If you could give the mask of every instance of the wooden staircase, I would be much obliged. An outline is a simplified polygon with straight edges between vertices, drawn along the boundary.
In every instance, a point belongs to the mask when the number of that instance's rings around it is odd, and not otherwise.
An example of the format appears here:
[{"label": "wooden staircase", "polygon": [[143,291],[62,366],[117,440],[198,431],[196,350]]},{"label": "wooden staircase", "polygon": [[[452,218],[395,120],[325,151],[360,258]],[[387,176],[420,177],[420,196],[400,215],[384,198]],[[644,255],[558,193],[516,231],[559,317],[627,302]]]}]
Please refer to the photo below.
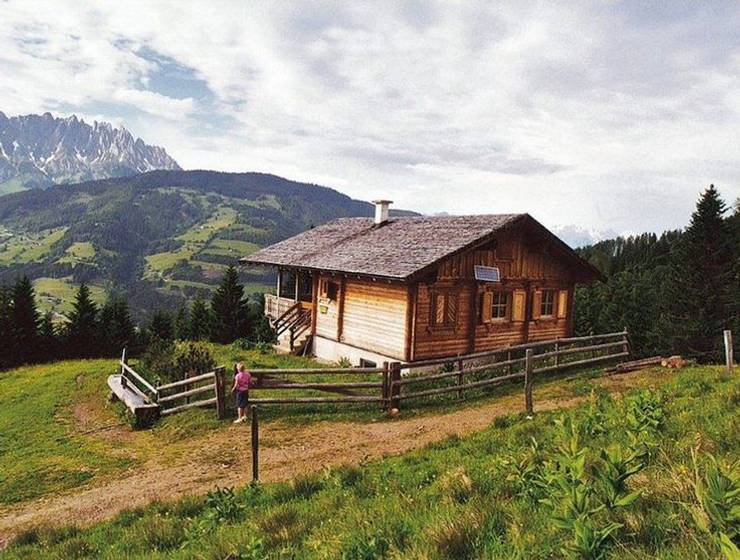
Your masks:
[{"label": "wooden staircase", "polygon": [[311,310],[306,308],[302,302],[297,302],[270,324],[275,331],[278,342],[278,349],[297,355],[306,353],[309,348],[311,340],[311,322],[312,314]]}]

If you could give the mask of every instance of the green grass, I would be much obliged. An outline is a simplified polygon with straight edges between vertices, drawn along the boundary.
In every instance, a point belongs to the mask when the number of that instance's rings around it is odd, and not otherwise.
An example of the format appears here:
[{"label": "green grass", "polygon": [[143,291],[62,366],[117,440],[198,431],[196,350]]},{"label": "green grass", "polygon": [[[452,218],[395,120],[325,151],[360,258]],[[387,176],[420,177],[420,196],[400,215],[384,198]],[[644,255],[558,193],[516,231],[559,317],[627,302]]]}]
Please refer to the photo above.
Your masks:
[{"label": "green grass", "polygon": [[233,208],[225,207],[220,207],[208,221],[195,225],[174,239],[184,243],[175,250],[145,256],[146,265],[145,278],[153,278],[162,277],[181,261],[189,261],[200,251],[204,248],[211,239],[221,231],[230,227],[237,220],[237,213]]},{"label": "green grass", "polygon": [[[40,310],[43,312],[52,311],[62,315],[66,315],[72,310],[75,297],[79,285],[72,282],[71,278],[49,278],[44,277],[35,279],[33,283],[35,289]],[[104,288],[98,285],[91,284],[89,286],[92,298],[98,305],[102,305],[106,299],[106,293]]]},{"label": "green grass", "polygon": [[[0,501],[0,505],[20,502],[73,489],[115,474],[152,457],[170,454],[173,458],[187,451],[190,439],[229,424],[218,421],[213,410],[195,410],[166,418],[159,422],[153,431],[129,432],[125,425],[126,438],[116,437],[109,439],[97,437],[94,429],[123,423],[121,409],[107,404],[108,388],[105,380],[116,370],[116,360],[71,360],[25,367],[0,373]],[[227,346],[209,344],[219,364],[233,365],[237,361],[273,368],[316,366],[314,362],[305,358],[240,350]]]},{"label": "green grass", "polygon": [[49,252],[54,244],[61,240],[68,228],[64,227],[44,232],[38,235],[25,235],[13,237],[0,247],[0,263],[8,264],[15,263],[27,263],[39,261]]},{"label": "green grass", "polygon": [[[497,418],[491,427],[466,438],[454,437],[413,453],[355,466],[347,466],[293,481],[212,494],[208,499],[192,498],[123,513],[114,520],[84,529],[33,530],[23,534],[1,556],[5,558],[54,557],[147,558],[293,558],[297,559],[448,558],[560,558],[570,536],[554,524],[549,507],[523,491],[526,485],[513,466],[534,457],[530,441],[536,438],[540,460],[560,460],[554,451],[565,432],[554,421],[562,416],[569,417],[581,435],[589,470],[599,466],[598,451],[613,445],[627,445],[631,410],[651,396],[645,392],[616,398],[598,392],[587,402],[565,412],[539,413],[530,421],[518,415]],[[740,378],[725,376],[718,367],[691,367],[653,391],[665,419],[649,432],[656,442],[649,452],[646,469],[628,481],[629,490],[641,492],[635,503],[609,514],[603,510],[591,517],[599,525],[611,517],[621,525],[606,543],[605,559],[685,559],[721,557],[715,542],[696,525],[689,508],[696,502],[691,486],[692,450],[711,452],[724,462],[740,454],[740,430],[737,406],[740,402]],[[656,376],[668,376],[664,371],[654,370]]]},{"label": "green grass", "polygon": [[62,362],[22,368],[0,374],[0,490],[0,504],[9,504],[77,487],[93,478],[130,466],[131,460],[118,455],[98,442],[75,433],[77,420],[74,415],[73,405],[76,400],[85,401],[94,396],[103,404],[106,395],[101,390],[100,381],[114,370],[113,361],[95,360],[88,361]]},{"label": "green grass", "polygon": [[65,252],[65,254],[61,258],[57,260],[57,263],[62,264],[68,263],[71,264],[76,264],[82,262],[92,262],[96,254],[94,246],[89,242],[75,242]]}]

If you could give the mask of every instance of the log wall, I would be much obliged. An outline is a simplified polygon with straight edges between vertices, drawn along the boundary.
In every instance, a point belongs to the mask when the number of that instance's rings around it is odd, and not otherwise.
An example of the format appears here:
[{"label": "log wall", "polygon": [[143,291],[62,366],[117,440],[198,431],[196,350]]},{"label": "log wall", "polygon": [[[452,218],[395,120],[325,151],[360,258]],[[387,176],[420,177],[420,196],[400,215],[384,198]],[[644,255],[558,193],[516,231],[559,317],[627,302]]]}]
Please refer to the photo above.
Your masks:
[{"label": "log wall", "polygon": [[[545,244],[526,238],[524,232],[512,231],[500,234],[488,245],[453,256],[440,263],[435,275],[419,283],[416,298],[416,313],[411,359],[416,360],[482,351],[534,341],[570,336],[574,280],[567,266],[560,260],[547,253]],[[451,291],[457,294],[458,310],[454,326],[433,326],[433,300],[435,293]],[[507,318],[487,320],[479,316],[479,310],[486,291],[501,290],[509,294],[509,309]],[[474,265],[497,266],[503,281],[495,284],[475,282]],[[553,316],[538,317],[542,290],[553,290],[555,295]]]}]

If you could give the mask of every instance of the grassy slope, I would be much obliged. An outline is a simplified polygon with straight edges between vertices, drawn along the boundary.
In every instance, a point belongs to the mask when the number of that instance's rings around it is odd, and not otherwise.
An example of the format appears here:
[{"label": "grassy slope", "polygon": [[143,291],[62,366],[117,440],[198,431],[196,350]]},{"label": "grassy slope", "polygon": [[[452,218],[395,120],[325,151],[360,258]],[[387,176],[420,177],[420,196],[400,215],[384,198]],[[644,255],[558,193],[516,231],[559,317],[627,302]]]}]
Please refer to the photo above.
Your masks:
[{"label": "grassy slope", "polygon": [[[26,367],[0,373],[0,498],[0,505],[15,503],[74,488],[91,481],[115,474],[141,463],[157,453],[179,454],[187,445],[187,438],[197,436],[220,425],[212,410],[199,410],[162,420],[153,432],[128,433],[126,438],[111,439],[88,437],[86,433],[123,422],[118,409],[106,403],[108,375],[116,371],[115,360],[74,360]],[[308,367],[309,360],[292,356],[264,355],[254,351],[240,351],[227,346],[211,345],[219,363],[230,364],[240,360],[265,367]],[[161,449],[161,443],[174,445],[165,450]]]},{"label": "grassy slope", "polygon": [[[65,315],[72,311],[77,290],[80,286],[72,282],[71,277],[65,278],[52,278],[43,277],[35,279],[33,284],[36,291],[37,299],[41,312],[53,311],[57,313]],[[93,300],[99,305],[105,304],[106,294],[104,287],[94,284],[90,284],[89,286]]]},{"label": "grassy slope", "polygon": [[68,228],[63,227],[32,236],[21,236],[12,238],[3,245],[3,249],[0,253],[0,264],[23,263],[27,263],[37,261],[41,259],[51,250],[52,246],[63,238]]},{"label": "grassy slope", "polygon": [[[221,500],[221,509],[195,498],[126,513],[111,522],[82,530],[38,530],[27,533],[3,555],[8,558],[48,557],[161,558],[543,558],[559,557],[566,533],[554,527],[546,507],[518,494],[507,457],[519,460],[527,454],[530,437],[535,437],[545,451],[552,449],[560,431],[552,421],[564,413],[542,413],[531,422],[512,416],[497,419],[489,429],[468,438],[453,438],[417,452],[356,467],[346,467],[306,479],[238,491],[235,502],[242,507],[231,520],[211,521],[231,500]],[[726,460],[740,453],[740,428],[736,412],[740,396],[740,379],[724,376],[717,367],[694,367],[684,370],[657,390],[666,418],[647,469],[630,481],[630,488],[642,491],[642,497],[618,516],[622,525],[609,548],[608,558],[717,558],[719,552],[705,535],[698,531],[685,505],[694,500],[690,485],[691,449],[699,446]],[[581,426],[606,426],[604,433],[589,433],[584,442],[593,451],[625,440],[625,417],[631,398],[617,399],[597,394],[591,403],[566,412]],[[655,376],[668,375],[656,369]]]}]

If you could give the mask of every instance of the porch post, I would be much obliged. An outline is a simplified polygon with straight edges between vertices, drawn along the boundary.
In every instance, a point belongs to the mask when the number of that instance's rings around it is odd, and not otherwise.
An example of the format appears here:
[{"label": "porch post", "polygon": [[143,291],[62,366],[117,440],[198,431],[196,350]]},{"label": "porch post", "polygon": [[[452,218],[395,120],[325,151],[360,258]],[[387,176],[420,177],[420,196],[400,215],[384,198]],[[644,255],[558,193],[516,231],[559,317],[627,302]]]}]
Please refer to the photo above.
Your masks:
[{"label": "porch post", "polygon": [[277,295],[276,293],[278,300],[281,296],[283,273],[283,272],[281,268],[278,268],[277,275]]},{"label": "porch post", "polygon": [[294,301],[297,303],[299,299],[299,282],[300,274],[297,270],[293,272],[295,279],[295,286]]}]

